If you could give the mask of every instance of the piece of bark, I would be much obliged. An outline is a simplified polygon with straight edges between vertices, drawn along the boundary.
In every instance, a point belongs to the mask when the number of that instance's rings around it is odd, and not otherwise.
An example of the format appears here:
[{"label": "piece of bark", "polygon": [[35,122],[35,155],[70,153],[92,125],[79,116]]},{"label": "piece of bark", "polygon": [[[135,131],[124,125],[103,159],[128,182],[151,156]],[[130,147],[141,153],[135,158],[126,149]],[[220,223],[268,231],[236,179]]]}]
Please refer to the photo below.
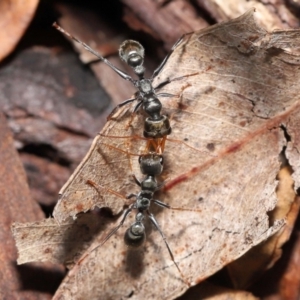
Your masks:
[{"label": "piece of bark", "polygon": [[[100,53],[103,57],[118,55],[118,50],[119,46],[124,40],[124,31],[116,30],[115,25],[108,22],[102,19],[93,11],[87,8],[77,6],[67,3],[66,4],[60,3],[55,6],[55,9],[60,13],[60,18],[57,20],[60,25],[79,39],[90,45],[94,49]],[[90,63],[94,61],[98,61],[97,57],[93,54],[87,51],[82,51],[82,47],[78,44],[74,43],[74,47],[80,54],[80,58],[83,63]],[[85,22],[88,18],[89,22]]]},{"label": "piece of bark", "polygon": [[[63,139],[65,134],[70,134],[70,139],[77,134],[79,139],[83,137],[94,137],[106,120],[105,116],[99,117],[100,113],[106,110],[109,102],[107,96],[93,77],[89,70],[84,70],[77,62],[76,56],[69,53],[43,47],[35,47],[30,49],[25,50],[16,57],[13,62],[2,67],[0,74],[0,102],[4,112],[9,117],[10,125],[15,134],[24,135],[23,139],[19,138],[21,142],[25,142],[31,135],[32,142],[45,143],[53,138],[55,139],[54,144],[59,144]],[[36,123],[29,127],[30,121],[35,121]],[[17,122],[27,122],[24,126]]]},{"label": "piece of bark", "polygon": [[[188,32],[198,30],[208,25],[206,21],[198,15],[196,10],[193,7],[190,2],[182,0],[176,1],[171,1],[162,6],[155,1],[148,0],[144,0],[141,6],[137,0],[122,0],[122,2],[128,6],[142,25],[139,26],[142,28],[146,25],[149,29],[146,31],[151,33],[156,38],[164,41],[166,49],[170,49],[171,47],[180,36]],[[130,27],[133,19],[128,17],[125,10],[125,15],[124,19]],[[132,27],[137,28],[137,20]]]},{"label": "piece of bark", "polygon": [[57,199],[57,192],[61,187],[68,179],[71,174],[70,169],[57,163],[51,162],[46,159],[37,156],[32,154],[24,153],[20,153],[21,161],[22,161],[28,178],[28,182],[31,192],[33,199],[38,203],[44,206],[50,207],[54,207],[56,203]]},{"label": "piece of bark", "polygon": [[[68,168],[70,173],[85,155],[94,137],[106,121],[105,111],[110,112],[108,97],[90,71],[82,67],[75,54],[55,48],[33,47],[18,53],[10,63],[3,65],[0,71],[0,103],[2,110],[7,117],[9,126],[14,134],[15,144],[19,151],[41,156],[50,163],[59,164],[63,168]],[[52,188],[45,190],[45,186],[41,185],[35,190],[35,194],[43,195],[48,194],[47,198],[42,198],[38,201],[43,204],[53,205],[57,200],[57,193],[67,178],[63,175],[63,180],[57,176],[53,184],[57,186],[55,194]],[[31,160],[31,167],[36,170],[41,169],[37,158],[35,167]]]},{"label": "piece of bark", "polygon": [[38,0],[29,0],[25,2],[21,0],[9,1],[11,0],[3,0],[0,2],[1,20],[2,29],[0,33],[0,42],[1,46],[0,53],[0,61],[4,59],[8,55],[9,55],[16,46],[19,41],[30,23],[34,15],[36,9],[39,2]]},{"label": "piece of bark", "polygon": [[[32,291],[26,290],[26,284],[24,287],[24,279],[22,276],[22,268],[18,268],[15,263],[17,256],[17,252],[10,228],[13,222],[27,222],[42,219],[44,216],[41,210],[35,202],[31,198],[26,180],[26,176],[16,151],[13,144],[13,140],[10,132],[6,124],[5,117],[0,113],[0,175],[1,179],[0,183],[1,205],[0,226],[0,258],[1,262],[0,275],[0,295],[1,299],[51,299],[50,295],[38,291],[40,290]],[[49,277],[49,285],[53,286]],[[48,268],[49,273],[52,270]]]},{"label": "piece of bark", "polygon": [[[182,98],[163,99],[164,110],[172,116],[173,134],[166,144],[164,177],[169,179],[163,191],[158,195],[159,199],[173,205],[202,211],[189,212],[156,211],[157,218],[185,277],[192,283],[199,282],[232,261],[281,228],[282,223],[276,222],[269,224],[268,212],[274,209],[277,200],[275,190],[277,185],[276,178],[280,168],[279,156],[287,144],[294,156],[288,159],[291,166],[296,169],[296,154],[297,136],[293,135],[299,109],[297,85],[298,75],[294,70],[298,68],[297,55],[293,53],[299,46],[299,32],[277,32],[270,34],[255,24],[252,11],[238,19],[200,31],[186,38],[174,51],[158,79],[171,78],[182,75],[197,73],[181,81],[173,81],[163,89],[176,95],[183,93]],[[102,246],[93,251],[71,270],[56,295],[57,300],[60,296],[96,298],[101,292],[102,298],[117,297],[131,294],[133,298],[148,297],[172,298],[187,289],[172,262],[158,233],[153,231],[148,238],[145,247],[134,253],[126,248],[122,239],[123,233],[121,229]],[[94,205],[107,206],[115,196],[108,197],[110,188],[125,195],[139,189],[127,180],[131,173],[130,164],[132,164],[134,174],[139,174],[137,158],[128,153],[138,153],[145,141],[125,137],[135,135],[142,136],[141,115],[135,117],[130,127],[125,127],[131,119],[132,105],[119,110],[112,120],[108,122],[103,134],[118,135],[118,138],[100,136],[96,138],[92,151],[63,189],[63,194],[54,216],[62,222],[68,216],[93,207]],[[125,202],[112,200],[115,212],[121,210]],[[106,234],[108,230],[99,235],[92,245],[91,250]],[[100,185],[98,190],[86,184],[89,179]],[[287,142],[282,126],[292,138]],[[290,53],[283,51],[288,43]],[[299,182],[295,180],[295,188],[299,188]],[[125,223],[130,224],[131,216]],[[94,200],[86,205],[87,200]]]}]

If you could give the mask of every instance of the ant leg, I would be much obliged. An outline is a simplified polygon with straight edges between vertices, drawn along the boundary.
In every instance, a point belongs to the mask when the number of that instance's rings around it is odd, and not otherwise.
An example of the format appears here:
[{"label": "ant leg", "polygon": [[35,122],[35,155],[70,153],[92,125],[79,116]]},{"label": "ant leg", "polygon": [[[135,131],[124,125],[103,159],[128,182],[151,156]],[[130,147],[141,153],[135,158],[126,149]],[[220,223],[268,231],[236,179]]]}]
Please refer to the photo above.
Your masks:
[{"label": "ant leg", "polygon": [[[149,139],[135,135],[129,136],[115,136],[107,135],[100,133],[98,134],[101,136],[111,138],[133,139],[137,139],[146,140],[147,142],[145,149],[146,154],[148,150],[151,149],[150,146],[154,148],[156,153],[161,154],[163,153],[165,146],[165,141],[181,144],[197,152],[201,153],[205,153],[212,157],[216,157],[219,155],[214,155],[210,152],[205,150],[201,150],[190,145],[184,141],[176,139],[168,138],[170,137],[162,138],[164,139],[161,143],[155,143]],[[141,154],[136,154],[132,153],[122,150],[110,145],[103,143],[104,144],[108,146],[116,149],[121,152],[127,153],[134,156],[138,156]],[[158,140],[156,139],[151,139],[154,140]]]},{"label": "ant leg", "polygon": [[135,107],[133,112],[136,113],[137,111],[141,106],[143,102],[144,101],[140,101]]},{"label": "ant leg", "polygon": [[164,208],[166,208],[170,209],[171,207],[171,206],[159,200],[157,200],[153,199],[153,202],[158,205]]},{"label": "ant leg", "polygon": [[168,93],[158,93],[157,96],[160,97],[175,97],[176,95]]},{"label": "ant leg", "polygon": [[172,142],[181,144],[197,152],[202,153],[208,154],[208,155],[212,157],[216,157],[219,155],[214,155],[208,151],[204,150],[201,150],[192,146],[185,142],[181,140],[167,138],[168,142]]},{"label": "ant leg", "polygon": [[134,197],[137,197],[137,195],[132,193],[133,194],[129,194],[126,198],[126,199],[130,199]]},{"label": "ant leg", "polygon": [[133,121],[135,116],[136,116],[136,112],[133,112],[131,115],[130,119],[127,125],[126,125],[125,129],[128,130],[131,125]]},{"label": "ant leg", "polygon": [[107,135],[100,132],[100,133],[97,134],[104,137],[113,138],[118,138],[125,139],[123,138],[130,139],[138,139],[147,141],[147,138],[140,136],[136,135],[126,136],[121,136]]},{"label": "ant leg", "polygon": [[135,97],[133,98],[131,98],[124,101],[116,106],[107,117],[107,121],[111,119],[117,110],[121,107],[136,100],[137,98]]},{"label": "ant leg", "polygon": [[173,207],[159,200],[153,199],[152,201],[159,206],[161,206],[161,207],[173,210],[185,211],[202,212],[202,210],[200,209],[193,209],[178,207]]},{"label": "ant leg", "polygon": [[[164,181],[157,186],[156,191],[160,190],[165,185],[165,181]],[[154,202],[154,203],[156,203]],[[155,200],[154,200],[155,201]]]},{"label": "ant leg", "polygon": [[109,188],[102,186],[101,186],[97,184],[91,180],[86,180],[86,184],[87,184],[95,188],[98,193],[100,194],[104,191],[106,191],[110,193],[115,195],[116,196],[125,200],[126,200],[130,199],[117,192]]},{"label": "ant leg", "polygon": [[61,27],[56,23],[54,23],[53,26],[54,27],[65,35],[72,39],[83,46],[86,50],[93,54],[107,65],[117,73],[120,77],[133,83],[134,85],[135,81],[131,76],[130,76],[126,73],[113,65],[111,62],[106,59],[99,53],[93,49],[85,43],[73,36]]},{"label": "ant leg", "polygon": [[156,151],[160,150],[162,154],[163,152],[165,147],[165,143],[167,139],[167,136],[164,136],[160,142],[159,146],[157,147]]},{"label": "ant leg", "polygon": [[145,153],[152,152],[154,152],[158,154],[162,154],[164,151],[165,146],[165,142],[167,138],[167,136],[162,137],[164,138],[157,138],[147,139],[147,145],[146,143]]},{"label": "ant leg", "polygon": [[159,89],[168,84],[171,82],[170,78],[167,78],[166,80],[160,83],[154,88],[155,90]]},{"label": "ant leg", "polygon": [[153,79],[155,77],[159,74],[165,65],[167,61],[171,55],[174,51],[177,46],[179,46],[187,35],[191,35],[193,33],[187,33],[177,40],[177,41],[172,47],[170,51],[167,55],[162,62],[154,72],[151,78]]},{"label": "ant leg", "polygon": [[180,80],[184,78],[186,78],[200,74],[198,73],[200,72],[196,72],[194,73],[188,74],[177,77],[170,79],[169,78],[170,82]]},{"label": "ant leg", "polygon": [[[177,94],[163,93],[158,93],[157,96],[164,97],[175,97],[182,98],[183,92],[185,89],[191,86],[192,85],[188,83],[182,87],[179,95]],[[181,78],[192,76],[197,74],[199,73],[193,73],[195,74],[190,74],[181,76],[173,79],[172,80],[168,79],[167,81],[162,82],[159,86],[154,89],[157,89],[159,87],[161,87],[173,81],[183,79]]]},{"label": "ant leg", "polygon": [[[128,135],[120,136],[116,136],[107,134],[99,133],[98,134],[98,135],[106,138],[117,139],[123,139],[140,140],[145,141],[146,145],[144,151],[143,149],[142,153],[132,153],[128,151],[123,150],[111,145],[101,142],[101,144],[103,144],[107,146],[115,149],[118,151],[125,153],[129,155],[135,156],[139,156],[145,154],[147,154],[150,146],[149,141],[150,140],[142,136],[136,135],[126,136]],[[157,147],[158,148],[159,144]]]},{"label": "ant leg", "polygon": [[[132,176],[136,184],[141,187],[141,183],[134,174]],[[135,194],[135,196],[136,196],[136,195]]]},{"label": "ant leg", "polygon": [[162,231],[156,219],[153,214],[151,214],[147,209],[147,213],[150,220],[155,227],[159,232],[163,240],[164,241],[170,255],[171,259],[179,272],[183,280],[187,286],[190,286],[190,284],[185,278],[182,272],[179,267],[174,258],[174,256],[168,243],[166,237]]},{"label": "ant leg", "polygon": [[122,219],[118,225],[113,229],[109,232],[109,233],[98,245],[93,248],[81,258],[78,260],[77,264],[79,264],[89,255],[98,248],[102,246],[108,241],[111,236],[113,236],[124,223],[127,217],[132,210],[135,209],[135,203],[132,203],[130,207],[125,211]]},{"label": "ant leg", "polygon": [[[102,142],[101,145],[104,145],[110,148],[115,149],[115,150],[126,154],[132,156],[140,156],[140,154],[133,153],[119,148],[109,144]],[[101,156],[101,153],[99,149],[97,151]]]},{"label": "ant leg", "polygon": [[[161,88],[166,85],[174,81],[180,80],[184,78],[191,77],[189,76],[194,76],[199,74],[199,72],[195,72],[195,73],[188,74],[173,78],[172,79],[168,78],[164,81],[158,84],[154,89],[156,92],[156,90]],[[170,95],[172,94],[164,93],[160,93],[162,94],[157,94],[160,95],[162,97],[170,97],[166,95]]]}]

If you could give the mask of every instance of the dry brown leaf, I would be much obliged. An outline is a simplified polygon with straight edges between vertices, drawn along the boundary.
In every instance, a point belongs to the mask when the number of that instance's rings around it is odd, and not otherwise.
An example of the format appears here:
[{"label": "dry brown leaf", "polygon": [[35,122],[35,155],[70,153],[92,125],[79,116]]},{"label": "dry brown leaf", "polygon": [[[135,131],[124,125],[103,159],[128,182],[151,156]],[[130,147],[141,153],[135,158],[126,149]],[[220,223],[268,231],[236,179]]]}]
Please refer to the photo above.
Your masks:
[{"label": "dry brown leaf", "polygon": [[278,299],[289,300],[295,299],[299,299],[300,295],[300,237],[299,232],[294,237],[294,243],[291,255],[288,263],[286,267],[283,275],[280,281],[279,288],[279,292]]},{"label": "dry brown leaf", "polygon": [[[240,256],[281,228],[284,222],[269,223],[268,212],[274,209],[277,200],[275,191],[277,184],[276,177],[280,168],[279,155],[287,144],[287,156],[293,168],[297,167],[299,143],[297,127],[299,108],[299,70],[300,61],[295,50],[299,50],[300,31],[277,32],[269,34],[255,23],[252,10],[237,19],[187,35],[184,40],[174,51],[156,82],[160,82],[167,78],[196,73],[198,74],[166,85],[163,91],[178,95],[184,89],[182,98],[163,98],[164,111],[172,117],[173,132],[166,144],[164,177],[168,179],[164,189],[156,198],[176,207],[194,208],[202,211],[186,212],[152,208],[186,279],[193,284],[201,281]],[[183,293],[187,288],[174,265],[158,232],[148,227],[148,238],[146,244],[137,251],[130,250],[123,243],[123,227],[101,247],[92,252],[71,270],[53,299],[118,299],[131,295],[131,299],[171,299]],[[87,156],[61,191],[62,195],[53,215],[61,223],[70,216],[91,209],[96,205],[100,207],[107,206],[115,213],[121,211],[125,201],[106,190],[111,189],[125,195],[139,190],[130,177],[132,172],[140,178],[136,156],[128,155],[125,151],[138,154],[145,145],[144,140],[125,138],[133,135],[142,136],[142,116],[135,117],[131,127],[125,128],[131,118],[132,107],[123,107],[106,126],[102,133],[111,136],[125,136],[121,138],[98,136]],[[85,182],[90,179],[105,188],[99,193]],[[90,249],[98,243],[117,222],[99,234]],[[126,227],[133,221],[133,215],[126,220]],[[289,142],[285,137],[286,133],[292,138]],[[295,183],[295,188],[299,188],[299,179]],[[295,180],[298,171],[294,169]],[[189,146],[177,141],[185,141]]]},{"label": "dry brown leaf", "polygon": [[67,168],[56,163],[50,162],[49,161],[31,154],[26,153],[22,153],[20,157],[27,173],[28,181],[31,190],[31,194],[34,200],[42,205],[50,207],[57,203],[52,201],[57,199],[57,191],[61,186],[67,180],[71,173]]},{"label": "dry brown leaf", "polygon": [[269,31],[276,29],[282,29],[291,27],[295,28],[299,26],[299,21],[290,11],[286,6],[282,0],[272,1],[268,1],[260,2],[253,0],[239,0],[238,6],[236,0],[229,0],[225,1],[219,0],[196,0],[196,2],[219,22],[228,20],[237,17],[246,11],[254,7],[256,8],[257,12],[256,16],[257,22]]},{"label": "dry brown leaf", "polygon": [[291,175],[291,170],[289,167],[285,167],[280,170],[278,177],[279,182],[277,192],[278,201],[274,210],[270,214],[270,220],[278,219],[286,217],[286,225],[283,230],[278,232],[258,246],[254,247],[243,256],[229,265],[228,270],[235,287],[241,289],[247,288],[252,283],[258,279],[260,275],[264,273],[268,268],[272,267],[277,260],[281,257],[281,247],[289,239],[299,211],[299,205],[300,203],[293,188],[294,182]]},{"label": "dry brown leaf", "polygon": [[1,43],[0,54],[0,61],[4,58],[13,50],[25,31],[27,27],[30,23],[35,12],[37,6],[39,2],[38,0],[29,0],[25,1],[21,0],[16,0],[12,1],[8,0],[3,0],[0,2],[1,22],[0,43]]},{"label": "dry brown leaf", "polygon": [[218,286],[209,282],[206,281],[202,283],[191,289],[181,297],[180,297],[176,300],[233,300],[257,300],[259,299],[251,294],[251,293],[244,291],[230,289]]},{"label": "dry brown leaf", "polygon": [[43,213],[36,203],[31,199],[25,173],[16,151],[14,147],[12,135],[7,126],[5,117],[0,113],[0,186],[1,204],[0,225],[0,259],[1,263],[0,274],[0,299],[49,299],[50,296],[38,291],[31,291],[24,289],[24,284],[22,274],[16,265],[17,252],[11,232],[10,227],[13,222],[27,222],[43,218]]},{"label": "dry brown leaf", "polygon": [[103,230],[106,222],[106,219],[96,214],[87,213],[79,216],[76,220],[70,219],[60,224],[59,224],[52,218],[44,219],[44,220],[32,223],[15,223],[12,228],[13,234],[16,241],[19,254],[18,264],[25,263],[31,261],[39,261],[43,262],[48,261],[54,263],[61,263],[71,268],[74,263],[87,249],[94,235],[99,231]]}]

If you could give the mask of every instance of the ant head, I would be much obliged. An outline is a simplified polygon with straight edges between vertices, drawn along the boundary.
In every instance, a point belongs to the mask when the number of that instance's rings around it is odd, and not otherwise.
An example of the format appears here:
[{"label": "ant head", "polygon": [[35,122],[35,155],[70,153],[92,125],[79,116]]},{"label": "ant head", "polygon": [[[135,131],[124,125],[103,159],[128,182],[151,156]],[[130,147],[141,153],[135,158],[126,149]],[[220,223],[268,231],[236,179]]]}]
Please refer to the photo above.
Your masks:
[{"label": "ant head", "polygon": [[144,49],[142,45],[136,41],[131,40],[127,40],[122,43],[122,44],[119,49],[119,55],[121,59],[134,69],[134,71],[138,76],[142,76],[144,74],[145,68],[143,67],[144,55]]}]

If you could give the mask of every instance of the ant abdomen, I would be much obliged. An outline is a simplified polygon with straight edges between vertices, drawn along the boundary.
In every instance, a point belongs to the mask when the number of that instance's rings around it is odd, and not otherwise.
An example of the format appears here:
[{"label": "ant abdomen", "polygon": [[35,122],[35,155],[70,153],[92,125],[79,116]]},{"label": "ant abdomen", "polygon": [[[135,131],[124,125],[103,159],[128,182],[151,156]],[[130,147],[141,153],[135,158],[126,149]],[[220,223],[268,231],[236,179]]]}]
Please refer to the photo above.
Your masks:
[{"label": "ant abdomen", "polygon": [[146,238],[145,229],[145,228],[142,222],[134,222],[126,231],[124,237],[124,241],[126,245],[132,247],[136,248],[141,246],[144,242]]}]

